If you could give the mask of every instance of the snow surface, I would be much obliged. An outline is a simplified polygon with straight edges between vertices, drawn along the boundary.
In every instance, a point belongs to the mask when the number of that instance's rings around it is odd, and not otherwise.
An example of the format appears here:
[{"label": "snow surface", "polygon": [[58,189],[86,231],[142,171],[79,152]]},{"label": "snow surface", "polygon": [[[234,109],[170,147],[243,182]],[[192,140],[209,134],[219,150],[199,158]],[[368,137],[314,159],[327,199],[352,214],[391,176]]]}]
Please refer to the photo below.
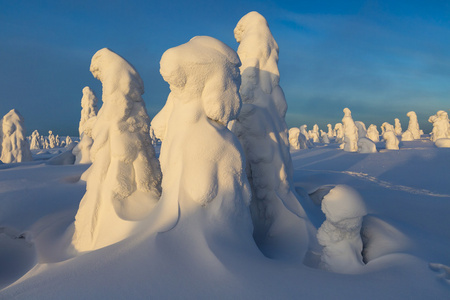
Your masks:
[{"label": "snow surface", "polygon": [[[0,167],[0,287],[0,299],[81,299],[104,298],[114,299],[183,298],[221,298],[272,299],[304,297],[310,299],[342,298],[355,299],[447,299],[450,292],[449,268],[450,264],[450,237],[448,215],[450,210],[449,161],[450,149],[438,148],[427,138],[405,143],[401,150],[366,154],[345,153],[334,144],[293,152],[294,182],[298,192],[305,196],[302,203],[315,227],[319,228],[326,219],[319,206],[311,200],[321,190],[325,196],[331,188],[343,184],[352,187],[361,195],[368,213],[363,220],[362,229],[364,264],[357,274],[340,274],[309,267],[296,260],[268,259],[251,247],[229,247],[226,232],[206,242],[203,234],[177,226],[171,231],[155,235],[141,234],[110,246],[68,259],[61,249],[64,233],[73,221],[85,189],[85,182],[78,179],[89,165],[47,165],[39,161],[17,164],[5,164]],[[203,228],[222,221],[209,218],[201,220]]]}]

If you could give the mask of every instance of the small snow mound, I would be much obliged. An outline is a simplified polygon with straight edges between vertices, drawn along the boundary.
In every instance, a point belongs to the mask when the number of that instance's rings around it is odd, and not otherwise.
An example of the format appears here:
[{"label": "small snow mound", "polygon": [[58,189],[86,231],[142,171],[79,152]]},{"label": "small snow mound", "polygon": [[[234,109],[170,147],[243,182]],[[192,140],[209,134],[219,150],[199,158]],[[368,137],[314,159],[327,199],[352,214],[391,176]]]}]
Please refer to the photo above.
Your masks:
[{"label": "small snow mound", "polygon": [[355,273],[364,265],[362,255],[363,244],[360,234],[363,216],[367,214],[364,203],[358,193],[349,187],[342,185],[338,185],[329,192],[324,198],[322,202],[322,210],[326,216],[326,220],[319,229],[317,233],[318,243],[324,247],[321,257],[320,267],[326,270],[339,273]]},{"label": "small snow mound", "polygon": [[375,143],[370,139],[369,138],[361,137],[358,140],[357,144],[358,146],[358,152],[361,153],[376,153],[377,151]]},{"label": "small snow mound", "polygon": [[435,146],[439,148],[450,148],[450,138],[440,138],[435,141]]}]

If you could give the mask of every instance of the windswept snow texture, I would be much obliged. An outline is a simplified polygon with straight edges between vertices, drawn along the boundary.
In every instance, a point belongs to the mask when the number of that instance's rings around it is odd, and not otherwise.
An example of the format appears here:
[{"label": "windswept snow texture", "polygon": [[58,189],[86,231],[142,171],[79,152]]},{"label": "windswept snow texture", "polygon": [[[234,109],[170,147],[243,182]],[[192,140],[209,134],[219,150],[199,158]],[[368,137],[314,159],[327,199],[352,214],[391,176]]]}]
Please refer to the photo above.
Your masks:
[{"label": "windswept snow texture", "polygon": [[138,73],[125,59],[105,47],[98,51],[92,58],[90,69],[93,76],[102,82],[103,90],[103,104],[92,130],[92,135],[94,142],[91,151],[93,163],[83,176],[87,183],[86,192],[80,204],[74,223],[74,231],[72,243],[76,250],[81,251],[92,250],[107,246],[128,237],[136,225],[135,221],[143,218],[148,215],[160,197],[161,189],[160,185],[162,177],[158,160],[155,157],[155,152],[150,140],[149,129],[150,121],[141,95],[144,93],[143,83]]},{"label": "windswept snow texture", "polygon": [[30,161],[32,160],[32,156],[30,150],[30,146],[26,137],[25,129],[24,124],[24,119],[17,110],[13,109],[5,115],[1,121],[2,131],[2,137],[1,141],[2,147],[0,148],[1,152],[0,160],[4,163],[10,163]]},{"label": "windswept snow texture", "polygon": [[90,156],[90,152],[92,145],[93,141],[92,136],[92,130],[94,126],[97,116],[98,111],[97,104],[98,101],[94,93],[91,88],[86,86],[83,90],[83,96],[81,100],[81,107],[82,105],[81,116],[79,126],[80,141],[78,145],[73,149],[73,153],[76,157],[75,164],[91,163],[92,161]]},{"label": "windswept snow texture", "polygon": [[[252,189],[251,213],[254,226],[254,237],[256,242],[265,255],[271,257],[294,256],[301,259],[308,249],[308,220],[302,207],[299,203],[293,187],[292,174],[292,163],[289,150],[288,130],[284,119],[287,107],[283,91],[279,85],[280,74],[278,68],[278,46],[272,35],[265,18],[256,12],[250,12],[239,21],[234,31],[236,41],[240,44],[237,52],[242,62],[240,69],[242,77],[242,84],[240,90],[243,106],[239,115],[231,130],[237,135],[245,151],[247,162],[247,173]],[[289,238],[290,232],[296,232],[295,239]]]}]

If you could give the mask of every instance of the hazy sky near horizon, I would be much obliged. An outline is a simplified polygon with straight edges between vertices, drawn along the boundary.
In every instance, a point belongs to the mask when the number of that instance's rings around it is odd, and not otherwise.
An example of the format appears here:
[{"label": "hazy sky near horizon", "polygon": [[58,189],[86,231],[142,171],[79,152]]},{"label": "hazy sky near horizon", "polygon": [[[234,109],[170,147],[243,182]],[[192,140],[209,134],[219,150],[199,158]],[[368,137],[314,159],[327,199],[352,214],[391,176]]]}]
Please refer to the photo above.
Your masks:
[{"label": "hazy sky near horizon", "polygon": [[315,122],[322,128],[328,123],[334,124],[342,119],[344,106],[352,109],[353,119],[380,126],[385,120],[393,124],[395,117],[399,117],[405,130],[407,123],[406,112],[416,110],[422,127],[429,131],[428,117],[437,111],[450,109],[450,1],[332,1],[234,1],[210,0],[192,1],[115,1],[111,0],[93,1],[0,1],[0,117],[15,107],[24,117],[29,135],[35,129],[45,134],[49,129],[60,135],[77,135],[83,86],[90,86],[101,100],[101,83],[89,73],[90,60],[98,49],[107,47],[128,60],[139,72],[144,82],[146,92],[143,96],[150,116],[154,116],[164,105],[170,89],[159,74],[159,60],[166,49],[185,43],[194,36],[205,35],[217,38],[236,50],[238,45],[233,36],[234,27],[242,16],[254,10],[262,14],[267,20],[280,49],[279,65],[281,76],[280,84],[285,93],[289,108],[286,118],[289,127],[307,124],[310,129]]}]

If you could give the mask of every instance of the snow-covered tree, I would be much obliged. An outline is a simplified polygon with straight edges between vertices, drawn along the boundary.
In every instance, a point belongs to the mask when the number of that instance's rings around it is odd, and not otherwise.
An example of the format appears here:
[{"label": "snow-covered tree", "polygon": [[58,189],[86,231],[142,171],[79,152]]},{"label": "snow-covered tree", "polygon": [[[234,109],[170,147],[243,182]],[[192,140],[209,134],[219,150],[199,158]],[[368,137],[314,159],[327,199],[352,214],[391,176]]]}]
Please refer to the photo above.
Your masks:
[{"label": "snow-covered tree", "polygon": [[13,109],[5,115],[1,121],[2,134],[1,145],[1,155],[0,160],[4,163],[12,163],[30,161],[32,160],[32,156],[30,150],[30,146],[26,137],[24,122],[23,118],[17,110]]},{"label": "snow-covered tree", "polygon": [[399,141],[397,137],[397,136],[393,130],[386,130],[383,135],[383,139],[385,140],[386,148],[386,149],[391,150],[398,150],[399,148]]},{"label": "snow-covered tree", "polygon": [[439,110],[435,115],[431,116],[430,117],[428,121],[433,124],[433,129],[431,133],[431,137],[430,137],[433,142],[436,142],[436,140],[444,138],[450,138],[450,124],[448,116],[448,113],[442,110]]},{"label": "snow-covered tree", "polygon": [[98,101],[94,93],[89,86],[85,86],[82,91],[83,95],[81,101],[82,110],[81,111],[81,116],[79,124],[80,141],[75,147],[72,152],[76,157],[75,164],[83,164],[92,162],[90,155],[90,151],[93,143],[92,134],[92,129],[94,125],[97,118],[98,109],[97,104]]},{"label": "snow-covered tree", "polygon": [[48,138],[48,148],[53,148],[57,147],[56,141],[56,137],[54,135],[52,131],[47,132],[49,133],[47,140]]},{"label": "snow-covered tree", "polygon": [[[283,253],[288,242],[296,243],[297,251],[299,255],[305,254],[308,245],[307,218],[302,206],[300,205],[294,190],[293,177],[293,169],[289,149],[288,132],[285,120],[287,106],[284,94],[279,84],[280,76],[278,65],[278,46],[264,17],[256,12],[250,12],[239,21],[234,31],[236,41],[240,44],[237,51],[242,62],[240,69],[242,77],[242,84],[240,90],[243,106],[239,115],[232,128],[233,132],[237,135],[245,151],[247,162],[247,173],[252,189],[252,197],[251,210],[254,227],[254,238],[263,253],[268,248],[275,252],[279,250]],[[296,230],[298,239],[294,241],[287,240],[287,231],[277,229],[285,223],[290,222],[290,230]],[[276,255],[272,251],[269,255]]]},{"label": "snow-covered tree", "polygon": [[105,47],[98,51],[92,58],[90,70],[94,77],[102,81],[103,91],[103,104],[92,130],[94,143],[91,149],[93,164],[82,176],[86,181],[86,193],[81,201],[74,223],[75,231],[71,242],[77,251],[82,251],[98,249],[122,240],[131,234],[137,222],[149,214],[159,199],[161,192],[161,173],[159,163],[155,156],[155,152],[150,140],[149,131],[150,120],[147,113],[144,102],[141,96],[144,92],[143,82],[134,67],[120,56]]},{"label": "snow-covered tree", "polygon": [[408,128],[402,135],[402,141],[410,141],[418,139],[420,139],[421,134],[416,113],[413,111],[407,112],[407,116],[411,119],[409,121]]},{"label": "snow-covered tree", "polygon": [[231,246],[233,242],[254,244],[252,237],[252,225],[249,207],[251,196],[251,189],[246,177],[244,153],[236,136],[227,128],[227,124],[238,115],[242,103],[238,92],[240,83],[239,66],[240,62],[236,52],[220,41],[211,37],[199,36],[182,45],[167,50],[161,58],[160,71],[165,81],[169,83],[171,92],[164,107],[153,119],[151,125],[157,138],[161,140],[160,162],[163,174],[161,199],[159,205],[160,211],[157,231],[164,232],[171,229],[178,230],[194,231],[205,239],[207,244],[218,235],[224,243]]},{"label": "snow-covered tree", "polygon": [[335,142],[338,143],[343,143],[344,141],[344,131],[342,123],[336,123],[334,129],[336,134],[336,138]]},{"label": "snow-covered tree", "polygon": [[92,118],[96,117],[98,113],[98,109],[97,104],[98,104],[98,100],[95,94],[89,86],[87,86],[83,88],[82,93],[83,95],[81,101],[81,107],[82,107],[80,120],[79,125],[79,133],[80,137],[83,135],[84,131],[84,127],[87,121]]},{"label": "snow-covered tree", "polygon": [[358,129],[358,138],[365,137],[366,137],[367,133],[366,127],[364,123],[361,121],[354,121],[355,125]]},{"label": "snow-covered tree", "polygon": [[327,132],[329,138],[332,138],[336,136],[335,131],[334,131],[332,126],[331,124],[327,124],[328,132],[328,134]]},{"label": "snow-covered tree", "polygon": [[310,137],[314,143],[319,143],[320,141],[320,137],[319,128],[317,124],[314,124],[312,132],[311,131]]},{"label": "snow-covered tree", "polygon": [[367,214],[364,203],[358,193],[348,186],[338,185],[331,190],[328,194],[324,196],[321,207],[326,217],[325,221],[319,229],[317,235],[319,243],[324,247],[321,257],[321,267],[332,272],[343,273],[352,273],[357,271],[364,265],[362,257],[362,251],[363,245],[360,233],[362,224],[363,217]]},{"label": "snow-covered tree", "polygon": [[327,133],[322,130],[320,130],[320,136],[323,143],[328,144],[330,143],[329,138]]},{"label": "snow-covered tree", "polygon": [[56,135],[55,139],[55,143],[56,147],[60,147],[61,146],[61,142],[59,136],[60,135]]},{"label": "snow-covered tree", "polygon": [[341,144],[341,148],[345,151],[350,152],[357,152],[358,150],[357,141],[358,143],[358,129],[355,124],[352,118],[350,109],[346,108],[344,108],[343,113],[344,111],[344,116],[342,120],[343,126],[343,134],[344,132],[343,144]]},{"label": "snow-covered tree", "polygon": [[377,129],[377,126],[373,124],[371,124],[367,130],[367,134],[366,137],[370,139],[374,142],[379,142],[379,135],[380,135]]},{"label": "snow-covered tree", "polygon": [[73,141],[71,137],[70,136],[66,136],[65,142],[66,146],[69,146]]},{"label": "snow-covered tree", "polygon": [[294,127],[289,129],[289,137],[290,149],[293,150],[301,150],[299,138],[300,133],[300,129],[296,127]]},{"label": "snow-covered tree", "polygon": [[402,129],[400,121],[398,118],[395,118],[394,122],[395,122],[394,124],[395,128],[393,129],[395,129],[394,133],[399,136],[400,135],[402,134]]},{"label": "snow-covered tree", "polygon": [[393,131],[395,134],[395,130],[393,125],[387,122],[384,122],[381,126],[382,131],[381,135],[385,135],[383,134],[387,131]]},{"label": "snow-covered tree", "polygon": [[41,143],[41,137],[38,131],[36,130],[34,131],[33,132],[31,137],[30,148],[31,150],[35,150],[43,148],[42,144]]},{"label": "snow-covered tree", "polygon": [[303,134],[308,141],[310,140],[310,138],[309,134],[307,130],[307,125],[302,125],[298,128],[300,129],[300,133]]}]

